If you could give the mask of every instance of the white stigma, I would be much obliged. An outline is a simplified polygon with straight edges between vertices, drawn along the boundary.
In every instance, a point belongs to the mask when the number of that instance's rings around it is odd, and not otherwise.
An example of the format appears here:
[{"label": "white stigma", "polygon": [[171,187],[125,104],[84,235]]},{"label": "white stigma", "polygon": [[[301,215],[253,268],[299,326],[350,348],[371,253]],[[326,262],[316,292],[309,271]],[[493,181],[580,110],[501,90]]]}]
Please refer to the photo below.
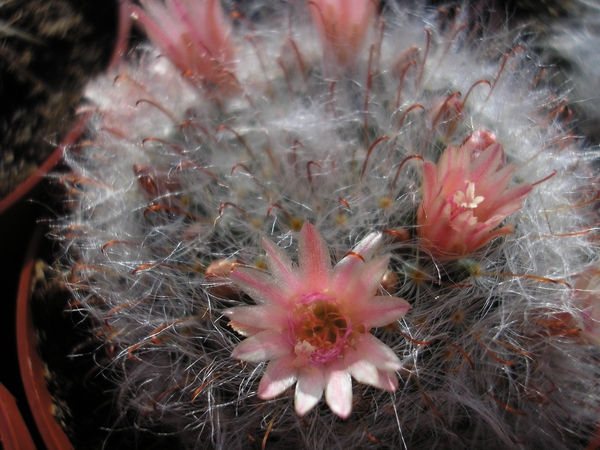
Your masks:
[{"label": "white stigma", "polygon": [[484,196],[479,196],[475,197],[475,184],[465,179],[466,187],[465,191],[460,190],[455,193],[453,199],[455,204],[461,208],[465,208],[474,209],[484,200]]}]

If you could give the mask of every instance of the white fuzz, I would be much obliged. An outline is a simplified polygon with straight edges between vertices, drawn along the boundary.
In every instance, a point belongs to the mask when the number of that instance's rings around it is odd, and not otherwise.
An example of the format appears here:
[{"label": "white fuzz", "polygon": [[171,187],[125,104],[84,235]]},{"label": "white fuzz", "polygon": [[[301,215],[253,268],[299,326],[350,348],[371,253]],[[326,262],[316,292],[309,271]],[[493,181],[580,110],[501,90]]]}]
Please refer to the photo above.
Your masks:
[{"label": "white fuzz", "polygon": [[600,102],[598,101],[600,89],[600,80],[597,75],[600,70],[600,52],[595,44],[600,38],[600,3],[596,0],[579,0],[566,3],[570,12],[569,16],[558,18],[551,22],[551,26],[544,30],[539,39],[539,44],[545,49],[546,59],[552,63],[560,65],[564,71],[568,74],[569,78],[557,77],[556,83],[562,84],[561,89],[569,91],[570,104],[574,107],[578,127],[593,138],[596,143],[600,140],[600,135],[598,131],[600,122]]},{"label": "white fuzz", "polygon": [[[600,262],[597,244],[597,178],[591,165],[599,156],[572,137],[560,111],[563,100],[545,85],[534,55],[509,31],[491,31],[465,7],[455,14],[388,3],[373,25],[355,64],[340,71],[325,59],[304,1],[256,6],[253,17],[235,18],[236,76],[240,89],[234,96],[220,96],[194,84],[150,44],[136,48],[118,68],[88,85],[87,94],[92,112],[86,141],[66,151],[65,158],[76,175],[68,180],[70,213],[55,229],[62,243],[73,294],[96,325],[92,333],[105,344],[106,364],[120,382],[119,406],[136,413],[142,427],[158,426],[181,437],[182,445],[191,448],[274,448],[342,449],[359,448],[583,448],[592,439],[600,411],[599,351],[579,337],[580,310],[573,287],[577,276]],[[412,304],[405,318],[371,332],[397,354],[403,364],[398,391],[391,393],[355,383],[352,415],[343,421],[322,404],[300,418],[294,410],[292,389],[272,400],[259,400],[256,390],[267,365],[237,362],[229,355],[242,338],[230,328],[222,311],[254,302],[234,289],[226,273],[215,277],[208,266],[222,259],[264,269],[263,236],[272,240],[297,262],[298,233],[306,220],[314,224],[338,261],[372,230],[385,233],[378,255],[391,254],[389,283],[384,280],[381,289]],[[483,129],[493,132],[505,151],[507,163],[518,165],[511,185],[534,184],[521,209],[507,217],[515,232],[498,238],[465,258],[438,262],[420,247],[415,221],[421,197],[423,161],[436,161],[448,145],[461,145],[473,132]],[[436,113],[455,99],[463,102],[460,117]]]}]

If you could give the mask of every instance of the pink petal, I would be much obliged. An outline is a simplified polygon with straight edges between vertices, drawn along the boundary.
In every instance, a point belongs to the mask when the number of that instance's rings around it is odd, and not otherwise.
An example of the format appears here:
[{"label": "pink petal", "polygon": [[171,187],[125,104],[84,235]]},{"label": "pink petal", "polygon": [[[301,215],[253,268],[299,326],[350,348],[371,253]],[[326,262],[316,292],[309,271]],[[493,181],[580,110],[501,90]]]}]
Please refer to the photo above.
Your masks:
[{"label": "pink petal", "polygon": [[303,416],[315,406],[322,397],[324,388],[325,381],[323,371],[315,366],[311,367],[307,367],[299,371],[295,394],[295,411],[299,416]]},{"label": "pink petal", "polygon": [[[351,253],[348,254],[337,263],[333,270],[332,282],[330,287],[333,291],[337,292],[340,297],[348,296],[348,292],[354,298],[369,297],[373,295],[387,269],[387,262],[383,273],[376,282],[375,286],[372,290],[369,283],[371,280],[373,269],[372,261],[368,261],[371,256],[379,247],[382,240],[382,233],[370,233],[353,248]],[[361,292],[356,292],[358,288]]]},{"label": "pink petal", "polygon": [[279,358],[290,354],[293,350],[291,346],[283,336],[279,332],[272,330],[266,330],[247,338],[243,341],[233,350],[231,355],[233,358],[256,363]]},{"label": "pink petal", "polygon": [[295,290],[301,286],[298,276],[298,270],[294,268],[291,260],[284,251],[269,239],[263,238],[263,246],[266,252],[266,261],[267,267],[273,278],[283,285],[287,286],[289,290]]},{"label": "pink petal", "polygon": [[[436,184],[444,184],[440,183],[447,175],[448,172],[454,169],[454,163],[458,163],[458,159],[453,155],[456,151],[457,147],[450,146],[441,154],[438,160],[437,164],[431,162],[427,162],[423,165],[430,165],[435,168],[436,176]],[[434,195],[438,195],[437,193]]]},{"label": "pink petal", "polygon": [[239,322],[233,321],[229,321],[228,325],[239,334],[245,337],[252,336],[264,331],[264,328],[259,328],[254,326]]},{"label": "pink petal", "polygon": [[485,178],[492,176],[498,171],[498,168],[501,164],[504,158],[504,154],[502,146],[498,143],[495,143],[490,146],[479,155],[472,163],[470,173],[470,181],[471,181],[477,184],[485,180]]},{"label": "pink petal", "polygon": [[516,165],[507,165],[496,172],[492,174],[488,174],[484,179],[476,183],[476,194],[485,197],[485,202],[481,204],[493,203],[499,196],[503,194],[509,185],[513,178],[514,173],[516,169]]},{"label": "pink petal", "polygon": [[[199,20],[197,25],[192,21],[190,16],[190,12],[192,12],[187,9],[187,5],[183,5],[179,0],[170,0],[169,5],[173,12],[173,16],[175,14],[179,21],[187,33],[191,34],[191,36],[195,42],[205,47],[211,43],[207,43],[203,42],[203,39],[199,32],[198,25],[206,25],[200,22]],[[207,16],[206,12],[203,16]]]},{"label": "pink petal", "polygon": [[360,264],[356,267],[347,267],[352,270],[348,270],[345,266],[339,273],[334,274],[334,280],[332,284],[333,290],[337,293],[338,299],[345,303],[347,310],[351,314],[357,310],[362,312],[370,299],[376,294],[383,278],[388,269],[389,261],[389,256],[386,255],[372,260],[366,263],[356,256],[348,256],[348,258],[356,259]]},{"label": "pink petal", "polygon": [[344,362],[348,365],[347,369],[350,374],[357,382],[370,385],[373,385],[378,382],[379,376],[377,367],[369,360],[363,357],[363,355],[352,348],[347,348],[345,352]]},{"label": "pink petal", "polygon": [[436,246],[441,242],[446,242],[448,239],[448,235],[450,228],[450,205],[443,196],[438,196],[426,209],[423,203],[418,209],[417,214],[418,232],[420,237],[430,241],[432,246]]},{"label": "pink petal", "polygon": [[[170,20],[164,9],[158,6],[154,2],[144,3],[145,9],[149,11],[149,15],[146,14],[144,10],[134,5],[130,6],[131,12],[142,25],[149,38],[157,45],[162,52],[168,55],[172,58],[174,63],[179,66],[185,65],[185,59],[181,54],[177,42],[178,36],[171,36],[168,32],[177,28],[169,27],[168,23]],[[157,17],[165,16],[163,26],[159,26]],[[155,8],[157,12],[150,10]]]},{"label": "pink petal", "polygon": [[233,46],[229,38],[231,27],[229,23],[225,18],[220,2],[216,0],[192,1],[183,1],[183,5],[177,0],[171,0],[176,9],[181,22],[185,24],[188,32],[192,34],[196,43],[200,44],[203,53],[207,51],[209,59],[218,60],[231,60],[233,57]]},{"label": "pink petal", "polygon": [[327,376],[325,392],[326,402],[334,414],[335,414],[344,419],[348,418],[352,409],[353,394],[352,389],[351,377],[348,371],[344,369],[340,370],[330,370]]},{"label": "pink petal", "polygon": [[342,2],[338,0],[313,0],[308,3],[313,21],[317,27],[324,47],[331,54],[328,59],[332,57],[340,66],[347,66],[354,63],[359,52],[363,46],[367,31],[376,11],[376,2],[372,0],[346,0]]},{"label": "pink petal", "polygon": [[429,205],[433,199],[439,195],[440,187],[437,182],[437,168],[434,162],[425,162],[423,165],[423,172],[422,195],[422,201],[423,205]]},{"label": "pink petal", "polygon": [[269,275],[254,269],[236,266],[231,272],[230,276],[237,286],[252,298],[256,302],[262,304],[274,304],[287,305],[287,290],[285,290]]},{"label": "pink petal", "polygon": [[[157,27],[162,30],[172,43],[176,45],[179,40],[182,33],[181,30],[182,27],[173,10],[170,3],[164,3],[154,0],[142,1],[143,11],[147,12],[146,20],[139,20],[145,25],[148,20],[153,22],[153,26]],[[131,5],[130,8],[135,16],[141,10],[134,5]]]},{"label": "pink petal", "polygon": [[373,255],[379,248],[381,244],[382,240],[382,234],[379,232],[371,232],[360,241],[352,250],[352,251],[361,255],[365,260],[369,260]]},{"label": "pink petal", "polygon": [[348,9],[348,16],[349,16],[347,20],[351,23],[359,24],[366,21],[366,18],[373,15],[376,11],[377,2],[370,0],[350,0],[346,2],[340,2],[342,9]]},{"label": "pink petal", "polygon": [[375,387],[385,391],[394,392],[398,389],[398,378],[395,372],[390,372],[378,370],[378,374],[379,378],[376,384],[371,385]]},{"label": "pink petal", "polygon": [[517,208],[506,214],[507,215],[521,208],[521,203],[525,198],[531,191],[533,187],[528,184],[519,184],[507,190],[500,196],[497,199],[494,206],[496,209],[500,208],[504,205],[510,205],[514,204],[518,205]]},{"label": "pink petal", "polygon": [[258,398],[265,400],[269,400],[279,395],[295,383],[297,379],[297,370],[293,364],[296,357],[294,353],[285,357],[270,362],[259,384],[258,391]]},{"label": "pink petal", "polygon": [[410,304],[403,299],[395,297],[381,296],[376,296],[370,300],[360,313],[361,322],[368,328],[375,327],[381,327],[394,322],[400,318],[405,316],[410,308]]},{"label": "pink petal", "polygon": [[241,324],[260,329],[272,329],[281,332],[288,327],[287,319],[288,313],[286,310],[275,305],[263,305],[253,306],[243,306],[231,308],[222,313],[235,323],[234,329]]},{"label": "pink petal", "polygon": [[465,170],[461,168],[462,169],[456,169],[448,172],[446,176],[442,180],[442,195],[445,197],[452,194],[457,190],[462,189],[468,176]]},{"label": "pink petal", "polygon": [[402,368],[400,360],[393,350],[374,336],[369,333],[365,333],[362,337],[356,344],[355,348],[357,356],[367,360],[381,370],[391,372],[399,370]]},{"label": "pink petal", "polygon": [[354,379],[358,382],[365,384],[384,390],[394,392],[398,386],[397,376],[394,371],[387,371],[378,369],[371,361],[361,356],[360,352],[349,348],[346,352],[345,362],[349,365],[348,370]]},{"label": "pink petal", "polygon": [[327,288],[328,279],[331,268],[331,258],[328,246],[325,243],[316,227],[306,221],[300,233],[299,246],[299,262],[300,270],[303,276],[303,283],[312,287],[312,291]]},{"label": "pink petal", "polygon": [[[390,258],[389,254],[371,260],[364,266],[359,275],[359,279],[362,286],[362,290],[365,295],[365,298],[372,298],[377,292],[382,280],[388,269]],[[354,293],[358,298],[362,295],[358,292]]]},{"label": "pink petal", "polygon": [[502,227],[496,230],[492,231],[488,233],[484,233],[481,237],[474,241],[471,247],[473,251],[485,245],[489,242],[497,237],[504,235],[512,234],[514,232],[514,228],[513,224],[507,224]]},{"label": "pink petal", "polygon": [[452,229],[452,237],[445,241],[449,241],[457,239],[465,243],[475,228],[481,225],[477,220],[474,214],[473,210],[466,210],[459,214],[450,222],[450,226]]},{"label": "pink petal", "polygon": [[419,208],[417,217],[419,226],[418,231],[420,237],[431,241],[431,246],[442,245],[449,241],[452,233],[450,217],[450,211],[451,207],[444,197],[440,196],[433,201],[428,210],[424,210],[422,206]]},{"label": "pink petal", "polygon": [[[471,162],[471,152],[466,149],[450,146],[443,152],[438,161],[437,168],[437,177],[438,183],[442,184],[445,192],[449,190],[454,191],[459,187],[454,184],[460,184],[464,183],[464,178],[469,170]],[[447,186],[450,178],[455,179],[451,186]]]}]

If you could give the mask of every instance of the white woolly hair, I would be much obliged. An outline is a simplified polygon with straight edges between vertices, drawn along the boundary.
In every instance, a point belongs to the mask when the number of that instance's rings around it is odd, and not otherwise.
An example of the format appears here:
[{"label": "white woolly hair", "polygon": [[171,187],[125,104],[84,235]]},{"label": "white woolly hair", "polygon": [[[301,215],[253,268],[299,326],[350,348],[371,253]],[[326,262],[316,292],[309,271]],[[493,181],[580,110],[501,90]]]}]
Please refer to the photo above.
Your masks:
[{"label": "white woolly hair", "polygon": [[[594,433],[600,405],[598,349],[580,340],[576,321],[581,312],[572,287],[577,276],[598,262],[597,176],[592,165],[599,156],[572,136],[561,109],[564,99],[545,84],[535,55],[520,40],[519,34],[489,24],[468,7],[436,10],[387,2],[354,66],[341,74],[324,57],[304,1],[256,3],[251,12],[258,19],[236,19],[234,27],[240,95],[217,99],[195,85],[150,44],[139,46],[112,72],[93,81],[87,88],[88,111],[92,111],[86,141],[66,151],[65,158],[76,176],[69,180],[69,214],[55,228],[74,298],[96,326],[89,332],[104,344],[102,363],[119,384],[118,407],[136,413],[141,427],[156,425],[180,437],[187,448],[339,448],[523,448],[570,449],[584,447]],[[292,390],[268,402],[257,398],[257,386],[267,364],[240,363],[229,356],[241,339],[229,326],[221,311],[232,306],[254,304],[250,297],[235,295],[227,279],[204,276],[210,264],[223,260],[264,268],[263,236],[275,241],[295,261],[299,229],[307,220],[317,227],[337,261],[371,230],[384,231],[386,238],[379,254],[391,254],[390,268],[399,282],[384,288],[412,304],[406,317],[373,333],[396,353],[403,363],[399,389],[393,394],[355,383],[353,412],[347,421],[336,417],[322,402],[302,418],[294,412]],[[436,161],[447,145],[459,145],[478,128],[495,132],[509,162],[518,166],[513,183],[535,184],[520,210],[507,218],[516,231],[459,260],[436,262],[418,243],[415,215],[421,201],[422,161]],[[464,115],[454,123],[445,123],[430,112],[453,94],[463,101]]]},{"label": "white woolly hair", "polygon": [[544,26],[536,26],[542,29],[537,32],[537,44],[544,49],[543,54],[548,63],[560,66],[566,72],[567,76],[556,76],[556,83],[560,89],[569,91],[569,104],[575,111],[576,125],[597,144],[600,140],[600,104],[599,100],[600,80],[597,75],[600,70],[600,52],[595,44],[600,38],[600,3],[596,0],[578,0],[574,2],[566,2],[570,13],[565,17],[557,18]]}]

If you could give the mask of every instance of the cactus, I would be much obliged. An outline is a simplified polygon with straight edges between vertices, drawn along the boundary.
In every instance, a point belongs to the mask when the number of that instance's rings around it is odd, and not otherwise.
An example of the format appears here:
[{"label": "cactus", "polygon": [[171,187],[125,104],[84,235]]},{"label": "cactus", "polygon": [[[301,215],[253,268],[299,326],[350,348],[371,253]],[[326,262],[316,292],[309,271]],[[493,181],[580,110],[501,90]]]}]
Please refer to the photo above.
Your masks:
[{"label": "cactus", "polygon": [[[469,7],[437,10],[388,2],[358,25],[326,14],[345,14],[325,1],[253,3],[245,11],[226,9],[211,32],[228,46],[207,62],[207,48],[201,40],[188,46],[193,31],[191,0],[143,3],[152,13],[134,7],[134,17],[147,29],[161,7],[182,23],[180,38],[165,30],[171,49],[155,28],[150,35],[154,41],[139,45],[112,72],[93,81],[86,90],[87,138],[64,154],[74,174],[60,179],[68,188],[68,213],[54,231],[76,303],[95,325],[92,331],[105,372],[119,381],[118,404],[124,411],[134,411],[140,427],[158,426],[179,437],[184,448],[582,448],[593,438],[600,406],[598,344],[586,337],[595,320],[589,307],[599,300],[597,284],[580,282],[583,275],[598,272],[596,151],[585,147],[572,133],[565,99],[546,84],[536,55],[521,41],[521,35],[499,28]],[[351,338],[336,350],[336,358],[313,358],[317,320],[345,310],[318,284],[320,298],[307,304],[283,283],[314,282],[301,268],[353,264],[357,291],[411,305],[388,321],[352,317],[352,330],[361,329],[361,338],[375,340],[392,352],[360,359]],[[344,373],[356,381],[294,408],[293,380],[281,381],[268,396],[259,385],[273,360],[327,375],[335,372],[336,359],[358,365]],[[292,339],[280,304],[275,313],[270,289],[285,297],[285,306],[302,305],[314,320]],[[323,390],[310,384],[319,378],[303,372],[295,395],[314,395]],[[335,45],[326,30],[342,23],[365,29],[363,43],[355,35],[337,30]],[[202,69],[185,70],[181,51],[201,52]],[[292,343],[297,358],[280,356],[282,339]],[[388,384],[373,379],[371,362],[378,361]],[[322,245],[302,245],[302,233],[320,237]],[[269,327],[269,340],[248,344],[258,331]],[[335,320],[336,340],[351,327]],[[276,321],[247,319],[261,311]],[[339,40],[354,35],[351,53]],[[343,47],[343,58],[329,57]],[[439,237],[448,236],[453,245],[445,245]]]}]

